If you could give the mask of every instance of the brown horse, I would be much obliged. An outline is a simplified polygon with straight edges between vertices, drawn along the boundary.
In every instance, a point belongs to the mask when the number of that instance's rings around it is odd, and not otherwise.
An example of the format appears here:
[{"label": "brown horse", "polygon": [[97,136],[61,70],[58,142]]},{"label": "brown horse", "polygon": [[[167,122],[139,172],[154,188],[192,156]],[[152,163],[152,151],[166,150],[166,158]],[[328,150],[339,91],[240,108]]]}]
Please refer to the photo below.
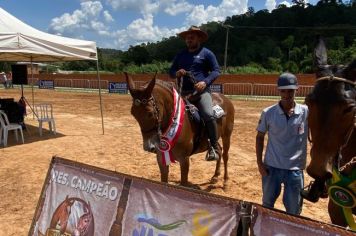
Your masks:
[{"label": "brown horse", "polygon": [[[316,64],[318,68],[317,73],[317,81],[311,93],[306,98],[306,103],[309,108],[309,114],[308,121],[311,137],[312,146],[311,151],[311,161],[307,169],[307,173],[316,180],[323,182],[328,182],[329,203],[328,208],[329,213],[332,223],[339,225],[344,227],[348,225],[355,230],[352,222],[348,221],[355,212],[355,205],[347,208],[337,202],[333,197],[334,195],[344,198],[356,199],[355,173],[356,145],[356,128],[355,124],[356,106],[356,91],[355,87],[356,73],[356,60],[347,66],[333,66],[327,65],[327,57],[325,43],[321,40],[316,48],[315,53]],[[332,182],[336,178],[348,178],[349,182],[346,194],[343,190],[345,186],[341,187]],[[345,212],[349,212],[349,217],[347,217]]]},{"label": "brown horse", "polygon": [[65,200],[59,205],[53,214],[50,224],[50,228],[53,229],[57,229],[59,228],[61,234],[64,234],[67,228],[67,225],[69,217],[71,213],[71,208],[75,201],[74,199],[70,198],[67,196]]},{"label": "brown horse", "polygon": [[[168,127],[174,110],[174,101],[173,86],[165,84],[161,81],[156,81],[156,76],[145,86],[141,88],[135,88],[131,77],[125,73],[128,86],[131,95],[133,99],[133,103],[131,109],[131,113],[137,121],[141,129],[141,133],[143,138],[143,149],[146,151],[157,153],[157,160],[161,175],[161,182],[168,182],[169,166],[164,164],[164,159],[159,148],[162,142],[162,135]],[[199,124],[190,120],[188,112],[185,112],[182,118],[182,124],[180,134],[171,150],[174,159],[180,163],[181,177],[181,185],[188,185],[188,175],[190,162],[189,157],[194,154],[206,151],[208,148],[208,143],[206,135],[200,138],[201,134]],[[230,146],[230,140],[233,129],[234,121],[234,107],[230,100],[221,94],[212,93],[213,104],[218,104],[225,111],[225,115],[217,120],[219,137],[222,137],[223,149],[222,157],[224,161],[224,187],[226,186],[228,178],[227,166],[229,157],[228,153]],[[220,173],[221,155],[216,164],[215,172],[211,181],[216,182]]]}]

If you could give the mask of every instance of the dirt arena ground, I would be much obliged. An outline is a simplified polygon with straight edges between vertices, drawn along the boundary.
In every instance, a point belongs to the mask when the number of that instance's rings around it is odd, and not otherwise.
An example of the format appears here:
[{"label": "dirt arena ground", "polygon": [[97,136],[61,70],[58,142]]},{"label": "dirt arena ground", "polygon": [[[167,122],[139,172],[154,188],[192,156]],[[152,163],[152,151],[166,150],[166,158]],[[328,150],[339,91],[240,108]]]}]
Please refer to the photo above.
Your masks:
[{"label": "dirt arena ground", "polygon": [[[99,101],[97,93],[77,93],[35,89],[35,102],[49,102],[53,104],[57,130],[57,135],[49,134],[47,125],[42,138],[38,133],[38,123],[30,113],[26,118],[26,123],[29,130],[24,132],[25,144],[16,143],[14,136],[10,135],[8,148],[0,147],[0,235],[27,235],[51,159],[53,155],[120,172],[159,181],[160,177],[154,154],[143,152],[140,130],[138,125],[130,114],[131,99],[130,95],[103,94],[103,102],[105,135],[102,135]],[[252,202],[261,203],[261,181],[257,168],[255,158],[255,129],[261,110],[274,102],[260,101],[250,101],[232,100],[235,107],[235,124],[230,152],[229,168],[230,180],[230,186],[224,192],[222,178],[216,185],[210,185],[209,181],[213,174],[215,166],[214,162],[205,162],[203,154],[192,156],[189,177],[191,182],[198,185],[202,190],[217,194]],[[317,220],[329,222],[327,211],[327,203],[324,199],[314,204],[305,201],[302,215]],[[6,90],[0,88],[0,98],[20,98],[21,92],[18,88]],[[179,164],[171,166],[169,179],[171,184],[178,184],[180,177]],[[25,96],[32,105],[31,89],[25,89]],[[284,210],[281,199],[277,200],[276,208]],[[311,179],[306,175],[306,184]]]}]

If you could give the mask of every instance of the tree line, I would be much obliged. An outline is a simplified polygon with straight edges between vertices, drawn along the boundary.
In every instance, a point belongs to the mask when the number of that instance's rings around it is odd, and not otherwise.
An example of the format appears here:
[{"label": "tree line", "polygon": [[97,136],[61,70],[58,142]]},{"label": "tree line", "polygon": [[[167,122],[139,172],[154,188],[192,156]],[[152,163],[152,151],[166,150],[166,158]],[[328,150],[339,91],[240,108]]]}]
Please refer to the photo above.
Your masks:
[{"label": "tree line", "polygon": [[[229,17],[223,22],[210,22],[199,26],[209,34],[209,40],[203,45],[215,52],[220,66],[224,65],[225,46],[227,31],[226,25],[230,26],[227,53],[226,68],[225,72],[233,74],[238,73],[278,73],[284,71],[289,71],[295,73],[313,73],[313,53],[316,37],[321,36],[325,39],[328,49],[329,64],[347,64],[356,58],[356,0],[349,1],[333,0],[321,0],[315,5],[308,4],[303,0],[293,0],[294,5],[290,7],[281,4],[271,12],[264,10],[256,11],[251,6],[246,13]],[[99,70],[113,73],[121,73],[125,71],[132,73],[150,73],[155,72],[166,73],[175,55],[185,47],[185,42],[176,36],[172,36],[155,43],[150,43],[132,46],[126,51],[112,49],[98,48]],[[55,63],[63,70],[86,71],[96,71],[96,63],[87,61]]]}]

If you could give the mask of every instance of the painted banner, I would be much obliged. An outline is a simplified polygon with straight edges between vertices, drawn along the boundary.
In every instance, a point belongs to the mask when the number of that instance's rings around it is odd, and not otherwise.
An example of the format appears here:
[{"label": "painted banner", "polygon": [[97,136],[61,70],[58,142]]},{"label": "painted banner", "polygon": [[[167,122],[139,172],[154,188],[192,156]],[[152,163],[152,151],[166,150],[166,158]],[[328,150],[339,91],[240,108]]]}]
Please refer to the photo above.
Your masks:
[{"label": "painted banner", "polygon": [[33,235],[42,236],[67,235],[74,236],[85,235],[89,236],[96,235],[109,235],[110,227],[114,222],[118,204],[123,187],[124,178],[120,176],[115,176],[103,175],[93,170],[78,166],[59,163],[53,163],[45,190],[44,195],[44,201],[40,211],[39,217],[35,224]]},{"label": "painted banner", "polygon": [[141,181],[133,180],[130,190],[126,212],[123,221],[123,235],[142,236],[140,235],[161,236],[188,236],[190,235],[195,236],[236,235],[239,219],[236,214],[237,202],[229,201],[184,190],[156,184],[152,184],[147,189],[147,184]]},{"label": "painted banner", "polygon": [[128,89],[127,84],[126,82],[109,82],[109,93],[115,93],[126,94],[128,93]]},{"label": "painted banner", "polygon": [[38,84],[40,90],[41,89],[54,89],[54,81],[52,80],[40,80]]},{"label": "painted banner", "polygon": [[280,212],[268,209],[261,206],[257,206],[255,208],[257,217],[253,227],[254,235],[259,236],[292,235],[315,236],[325,236],[356,235],[350,231],[331,225],[325,223],[314,221],[304,218],[296,216],[285,214],[284,212]]},{"label": "painted banner", "polygon": [[236,235],[239,218],[237,213],[239,201],[234,201],[207,193],[197,192],[167,185],[162,183],[145,180],[60,158],[54,156],[48,173],[30,230],[29,235],[42,236],[87,236],[102,235],[153,236],[184,235],[188,236],[231,235]]},{"label": "painted banner", "polygon": [[214,84],[210,85],[210,88],[211,92],[219,93],[223,93],[223,88],[222,84]]},{"label": "painted banner", "polygon": [[324,223],[301,217],[289,215],[279,211],[265,208],[259,205],[215,195],[200,191],[143,179],[57,157],[54,157],[51,163],[28,235],[41,236],[92,236],[96,235],[123,236],[229,236],[237,235],[240,217],[244,217],[241,221],[242,230],[247,231],[250,227],[248,220],[251,216],[251,208],[246,206],[253,206],[253,221],[251,225],[255,236],[284,235],[299,235],[308,236],[327,235],[331,236],[342,235],[354,235],[350,231]]}]

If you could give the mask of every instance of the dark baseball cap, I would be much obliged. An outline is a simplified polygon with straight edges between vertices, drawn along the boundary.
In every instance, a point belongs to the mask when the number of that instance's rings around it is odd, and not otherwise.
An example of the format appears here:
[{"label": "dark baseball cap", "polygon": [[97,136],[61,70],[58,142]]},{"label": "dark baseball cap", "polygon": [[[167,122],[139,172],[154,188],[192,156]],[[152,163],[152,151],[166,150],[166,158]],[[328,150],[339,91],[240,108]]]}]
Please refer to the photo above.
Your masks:
[{"label": "dark baseball cap", "polygon": [[277,83],[278,89],[294,89],[294,90],[298,89],[298,83],[297,78],[294,74],[286,72],[287,73],[282,73],[279,77]]}]

